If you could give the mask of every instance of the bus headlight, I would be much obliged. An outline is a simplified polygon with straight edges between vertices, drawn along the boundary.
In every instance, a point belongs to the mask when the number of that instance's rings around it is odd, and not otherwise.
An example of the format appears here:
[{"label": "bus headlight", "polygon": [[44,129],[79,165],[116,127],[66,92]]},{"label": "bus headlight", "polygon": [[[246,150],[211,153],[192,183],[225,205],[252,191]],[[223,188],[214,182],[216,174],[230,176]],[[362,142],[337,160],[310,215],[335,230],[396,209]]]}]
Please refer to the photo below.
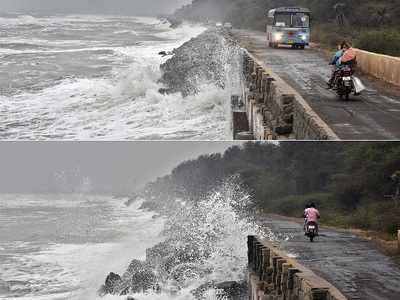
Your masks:
[{"label": "bus headlight", "polygon": [[283,36],[283,34],[279,32],[278,32],[274,34],[274,40],[278,41],[282,40]]}]

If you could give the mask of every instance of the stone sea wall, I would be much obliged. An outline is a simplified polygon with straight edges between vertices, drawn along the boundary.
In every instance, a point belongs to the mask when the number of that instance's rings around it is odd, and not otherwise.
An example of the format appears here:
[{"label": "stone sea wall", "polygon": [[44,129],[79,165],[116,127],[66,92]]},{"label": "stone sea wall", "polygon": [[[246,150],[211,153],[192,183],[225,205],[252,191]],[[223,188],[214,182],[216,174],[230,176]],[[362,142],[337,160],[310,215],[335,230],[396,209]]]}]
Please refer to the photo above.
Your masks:
[{"label": "stone sea wall", "polygon": [[387,82],[395,85],[400,86],[400,58],[370,52],[358,49],[356,49],[357,59],[357,67],[361,69],[364,72]]},{"label": "stone sea wall", "polygon": [[289,258],[287,254],[280,250],[273,243],[258,238],[254,236],[248,236],[248,243],[249,277],[249,288],[250,300],[346,300],[347,298],[336,288],[331,284],[300,264],[294,258]]},{"label": "stone sea wall", "polygon": [[250,132],[252,132],[255,139],[260,140],[283,140],[287,139],[308,140],[338,140],[337,136],[329,127],[313,110],[300,95],[296,92],[278,76],[264,66],[254,58],[251,54],[244,50],[243,55],[243,80],[245,84],[242,97],[242,105],[247,114]]},{"label": "stone sea wall", "polygon": [[239,59],[240,48],[235,41],[226,34],[214,28],[210,28],[201,34],[193,38],[174,50],[170,53],[165,53],[172,56],[164,63],[160,66],[162,73],[160,81],[165,87],[159,91],[166,94],[180,92],[185,97],[189,95],[197,94],[202,86],[209,84],[214,85],[220,88],[224,89],[229,81],[230,71],[234,68],[233,62]]}]

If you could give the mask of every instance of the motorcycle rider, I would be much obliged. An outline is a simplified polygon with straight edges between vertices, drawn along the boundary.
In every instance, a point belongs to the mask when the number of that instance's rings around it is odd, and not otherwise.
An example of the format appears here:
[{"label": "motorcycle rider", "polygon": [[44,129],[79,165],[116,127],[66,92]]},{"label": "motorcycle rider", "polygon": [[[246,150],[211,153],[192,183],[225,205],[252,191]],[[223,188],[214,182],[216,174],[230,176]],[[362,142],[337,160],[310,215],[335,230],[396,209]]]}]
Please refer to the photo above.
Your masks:
[{"label": "motorcycle rider", "polygon": [[333,87],[333,82],[337,72],[339,68],[337,65],[337,63],[343,54],[343,49],[341,44],[338,45],[338,50],[335,54],[330,63],[333,67],[333,69],[331,77],[329,81],[328,82],[328,87],[329,89]]},{"label": "motorcycle rider", "polygon": [[318,223],[318,219],[320,219],[320,214],[318,210],[316,207],[315,202],[314,204],[313,202],[309,204],[309,209],[308,207],[305,211],[306,225],[310,222],[314,222],[316,225],[316,232],[318,236],[319,228]]},{"label": "motorcycle rider", "polygon": [[307,212],[310,207],[310,204],[306,204],[305,209],[303,213],[304,223],[304,231],[306,231],[307,219]]},{"label": "motorcycle rider", "polygon": [[331,62],[331,65],[335,66],[330,79],[328,83],[328,88],[331,89],[334,87],[335,83],[336,77],[341,68],[346,65],[350,65],[351,67],[355,64],[356,60],[356,54],[354,50],[348,42],[344,41],[338,46],[338,51],[336,52],[334,57]]},{"label": "motorcycle rider", "polygon": [[352,65],[355,63],[356,59],[356,55],[355,51],[348,42],[344,41],[342,44],[343,53],[338,62],[339,64],[339,66],[348,65]]}]

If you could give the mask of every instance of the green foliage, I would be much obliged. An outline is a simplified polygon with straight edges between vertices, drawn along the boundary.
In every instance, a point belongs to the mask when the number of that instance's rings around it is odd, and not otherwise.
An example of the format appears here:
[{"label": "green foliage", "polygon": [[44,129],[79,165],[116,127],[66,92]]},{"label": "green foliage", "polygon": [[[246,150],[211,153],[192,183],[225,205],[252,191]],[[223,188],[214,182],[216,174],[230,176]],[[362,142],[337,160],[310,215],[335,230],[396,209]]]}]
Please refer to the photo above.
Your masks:
[{"label": "green foliage", "polygon": [[336,207],[334,196],[330,193],[310,193],[312,194],[298,195],[293,195],[282,198],[272,200],[264,203],[263,210],[267,212],[276,213],[292,217],[301,217],[305,207],[307,203],[314,202],[318,207],[318,208],[324,211],[324,215],[327,210],[334,210]]},{"label": "green foliage", "polygon": [[[315,142],[310,143],[300,142],[282,142],[278,145],[270,143],[258,143],[248,142],[241,147],[235,146],[230,148],[223,154],[204,155],[196,159],[185,162],[176,167],[170,175],[160,178],[146,187],[149,193],[146,198],[156,203],[166,203],[171,199],[184,197],[195,201],[219,186],[224,179],[233,175],[239,175],[244,187],[248,189],[253,197],[255,208],[268,212],[298,217],[302,214],[305,204],[311,201],[315,202],[321,210],[324,224],[339,226],[352,226],[360,228],[378,230],[393,234],[400,226],[400,210],[392,199],[384,195],[393,195],[396,187],[390,176],[400,169],[400,144],[395,142],[355,143]],[[153,204],[147,204],[150,208]]]},{"label": "green foliage", "polygon": [[338,45],[344,40],[352,40],[353,33],[346,30],[340,29],[337,25],[333,24],[318,24],[313,27],[311,31],[311,39],[313,42],[317,42],[322,45],[326,47],[336,49],[337,45]]},{"label": "green foliage", "polygon": [[388,29],[386,30],[382,30],[364,31],[360,33],[357,37],[355,41],[355,46],[361,49],[366,50],[372,52],[385,54],[393,56],[400,56],[400,32],[392,29]]},{"label": "green foliage", "polygon": [[[356,45],[363,49],[375,52],[398,56],[400,51],[400,34],[394,28],[400,27],[400,7],[397,0],[323,0],[203,0],[193,0],[191,5],[187,5],[177,11],[173,16],[177,19],[186,19],[203,22],[209,21],[216,22],[230,22],[237,28],[265,31],[266,25],[266,16],[269,9],[284,6],[303,6],[312,10],[312,40],[333,48],[342,40],[356,40]],[[339,16],[343,16],[344,24],[338,23]],[[336,8],[339,3],[343,5],[341,9]],[[384,28],[393,28],[390,31]]]}]

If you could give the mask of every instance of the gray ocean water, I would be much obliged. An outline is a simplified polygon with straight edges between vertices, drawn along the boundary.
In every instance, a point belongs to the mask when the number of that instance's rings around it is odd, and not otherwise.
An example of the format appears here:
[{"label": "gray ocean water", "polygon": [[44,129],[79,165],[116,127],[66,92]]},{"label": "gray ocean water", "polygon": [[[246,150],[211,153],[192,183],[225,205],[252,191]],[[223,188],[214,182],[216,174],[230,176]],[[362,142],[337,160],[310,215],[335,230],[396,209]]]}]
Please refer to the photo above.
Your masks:
[{"label": "gray ocean water", "polygon": [[[174,209],[162,218],[153,212],[141,209],[143,199],[138,199],[130,206],[124,205],[127,199],[85,194],[35,195],[0,194],[0,299],[47,300],[109,300],[126,299],[126,296],[113,295],[99,296],[98,292],[106,277],[111,271],[122,275],[127,269],[132,259],[146,260],[146,250],[162,242],[163,248],[172,249],[173,256],[162,257],[173,263],[169,275],[163,274],[155,265],[153,271],[160,276],[160,292],[148,291],[131,295],[137,300],[197,300],[192,291],[209,282],[242,281],[246,280],[247,256],[246,242],[248,234],[264,234],[254,223],[243,218],[240,213],[250,200],[249,195],[237,186],[237,181],[229,181],[196,203],[183,199],[169,200],[168,205]],[[205,255],[190,263],[178,257],[182,249],[193,249]],[[217,290],[211,289],[204,294],[204,299],[213,300],[222,299]],[[180,276],[174,277],[175,271],[181,270]],[[268,233],[271,238],[274,234]]]},{"label": "gray ocean water", "polygon": [[159,65],[167,60],[157,55],[161,51],[170,51],[204,31],[204,27],[192,24],[185,24],[173,30],[168,22],[151,18],[91,15],[72,15],[38,16],[11,14],[2,14],[0,21],[0,139],[51,140],[103,140],[202,139],[219,140],[229,138],[229,107],[230,91],[217,88],[213,85],[204,87],[199,95],[183,98],[180,94],[162,95],[157,92],[162,87],[158,82],[161,76]]},{"label": "gray ocean water", "polygon": [[74,194],[48,195],[26,195],[0,195],[0,299],[44,299],[48,300],[69,299],[97,299],[97,291],[110,270],[122,271],[129,263],[132,258],[143,259],[147,248],[161,240],[159,234],[163,226],[163,219],[153,219],[153,213],[138,209],[140,202],[128,208],[124,204],[125,199],[114,198],[109,196]]}]

